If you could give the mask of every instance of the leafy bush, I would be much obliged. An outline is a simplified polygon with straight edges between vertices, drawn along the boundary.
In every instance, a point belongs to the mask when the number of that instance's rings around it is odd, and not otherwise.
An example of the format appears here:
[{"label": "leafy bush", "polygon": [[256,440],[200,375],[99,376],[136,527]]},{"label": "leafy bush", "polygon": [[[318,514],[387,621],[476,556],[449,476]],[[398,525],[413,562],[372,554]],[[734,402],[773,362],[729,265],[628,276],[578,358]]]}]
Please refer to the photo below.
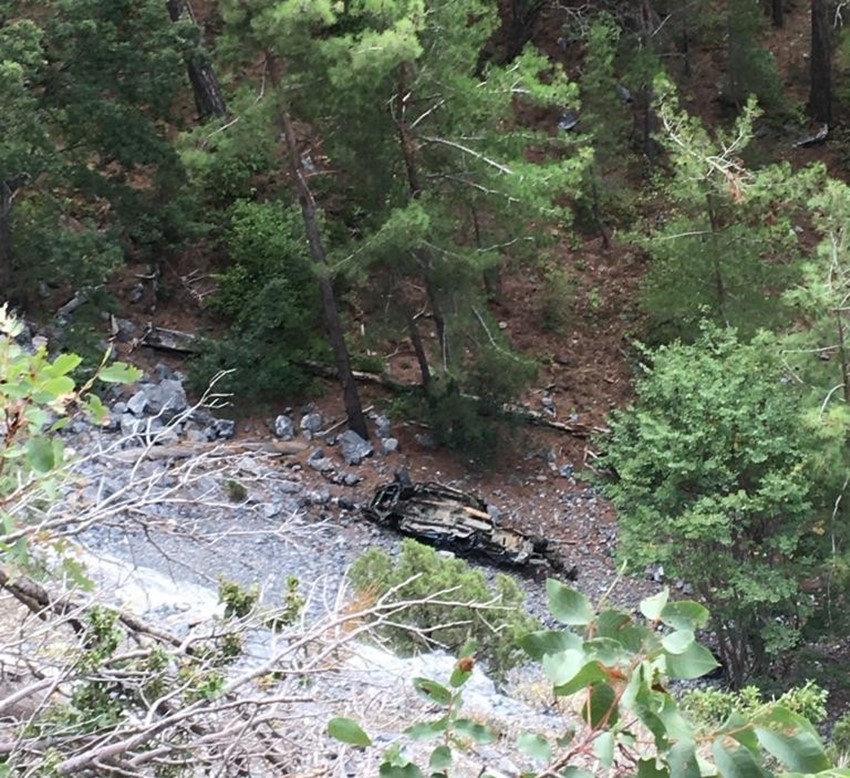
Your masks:
[{"label": "leafy bush", "polygon": [[318,336],[318,287],[303,240],[303,228],[298,211],[280,202],[258,203],[240,200],[229,209],[229,223],[222,241],[232,263],[219,277],[219,289],[213,301],[213,309],[231,320],[234,326],[229,336],[203,341],[200,352],[192,365],[192,382],[203,387],[215,373],[228,368],[235,371],[224,390],[235,390],[252,397],[268,392],[287,393],[302,390],[307,383],[304,375],[294,362],[321,351],[323,345]]},{"label": "leafy bush", "polygon": [[[351,581],[360,593],[379,597],[391,591],[394,602],[423,600],[437,593],[443,593],[440,598],[457,604],[448,605],[435,602],[418,602],[406,606],[397,620],[416,629],[412,631],[402,626],[382,627],[382,633],[402,652],[439,645],[455,651],[470,638],[480,647],[479,656],[498,678],[523,659],[517,640],[524,634],[538,627],[538,623],[522,609],[524,594],[513,579],[503,574],[497,574],[494,586],[488,585],[484,573],[471,567],[462,559],[441,557],[435,550],[412,539],[404,539],[401,556],[396,562],[383,550],[370,549],[358,558],[350,570]],[[487,603],[493,608],[481,607]]]},{"label": "leafy bush", "polygon": [[646,354],[650,361],[637,380],[637,405],[611,415],[611,434],[599,441],[603,451],[600,464],[611,473],[602,490],[618,509],[622,553],[636,569],[660,561],[667,575],[688,581],[713,610],[719,652],[734,684],[742,685],[753,671],[764,673],[766,661],[794,647],[809,611],[798,582],[817,571],[818,559],[806,543],[818,516],[811,503],[812,479],[809,467],[818,444],[802,421],[799,401],[791,387],[781,381],[783,367],[762,341],[740,344],[735,333],[706,326],[702,338],[693,345],[674,344]]},{"label": "leafy bush", "polygon": [[765,701],[761,691],[755,686],[749,685],[737,691],[731,691],[713,688],[692,690],[683,694],[681,701],[682,707],[696,724],[713,728],[722,724],[735,713],[751,718],[763,708],[778,705],[786,708],[816,724],[822,722],[827,716],[826,703],[829,691],[808,680],[803,686],[793,687],[777,698]]},{"label": "leafy bush", "polygon": [[[743,713],[735,712],[707,733],[687,719],[668,689],[668,679],[695,679],[717,666],[709,651],[694,640],[694,632],[705,625],[709,612],[695,601],[670,601],[667,589],[639,603],[644,622],[632,614],[618,609],[595,610],[585,595],[550,579],[547,583],[550,613],[566,628],[536,631],[520,641],[530,656],[542,665],[556,698],[575,698],[579,710],[568,731],[554,735],[521,729],[515,743],[535,767],[521,773],[525,776],[634,776],[661,778],[708,775],[769,777],[786,774],[846,775],[846,771],[833,770],[821,740],[809,720],[779,701]],[[445,684],[430,678],[412,678],[413,687],[434,712],[431,718],[408,727],[404,733],[408,741],[430,741],[435,744],[422,755],[427,761],[427,773],[397,740],[384,754],[379,774],[385,778],[448,778],[459,761],[456,755],[479,744],[490,744],[498,757],[498,736],[485,724],[463,714],[463,690],[472,674],[474,659],[465,648]],[[337,716],[328,723],[328,733],[338,740],[361,748],[371,746],[373,741],[356,720]],[[488,775],[486,764],[479,774]]]}]

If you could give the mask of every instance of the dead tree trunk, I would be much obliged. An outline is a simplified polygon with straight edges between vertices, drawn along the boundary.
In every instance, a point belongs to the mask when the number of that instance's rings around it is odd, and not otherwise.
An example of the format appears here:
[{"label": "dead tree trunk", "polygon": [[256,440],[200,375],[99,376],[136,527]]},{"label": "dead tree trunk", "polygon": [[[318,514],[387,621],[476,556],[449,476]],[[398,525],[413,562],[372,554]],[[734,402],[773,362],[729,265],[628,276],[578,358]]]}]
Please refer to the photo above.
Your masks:
[{"label": "dead tree trunk", "polygon": [[832,117],[831,111],[832,103],[832,49],[829,18],[828,0],[811,0],[811,45],[810,68],[810,91],[808,109],[811,118],[823,124],[830,124]]},{"label": "dead tree trunk", "polygon": [[[226,105],[219,82],[210,61],[203,55],[196,53],[187,57],[185,61],[188,75],[192,88],[197,111],[201,121],[214,117],[221,117],[226,115]],[[186,10],[185,0],[167,0],[166,4],[172,21],[177,22]]]},{"label": "dead tree trunk", "polygon": [[287,104],[284,100],[281,88],[281,76],[279,62],[272,54],[267,54],[266,61],[271,83],[280,101],[279,116],[280,125],[289,153],[291,168],[302,213],[308,244],[314,261],[318,267],[318,275],[324,321],[335,357],[339,378],[342,386],[344,403],[349,427],[364,439],[369,437],[356,382],[352,371],[348,349],[344,339],[343,329],[337,306],[323,241],[318,225],[316,204],[307,180]]}]

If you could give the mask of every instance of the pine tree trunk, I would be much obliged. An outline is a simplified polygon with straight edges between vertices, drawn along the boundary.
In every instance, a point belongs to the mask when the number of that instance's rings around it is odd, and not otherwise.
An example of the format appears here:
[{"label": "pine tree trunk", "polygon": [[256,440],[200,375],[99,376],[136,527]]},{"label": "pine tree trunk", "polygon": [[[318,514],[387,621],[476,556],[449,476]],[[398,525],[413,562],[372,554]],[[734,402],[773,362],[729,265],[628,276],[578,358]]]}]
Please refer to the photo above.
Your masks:
[{"label": "pine tree trunk", "polygon": [[828,0],[811,0],[811,40],[809,114],[814,120],[824,124],[830,124],[832,117],[831,111],[832,103],[832,80],[831,76],[832,50],[830,35]]},{"label": "pine tree trunk", "polygon": [[13,290],[14,281],[13,262],[13,245],[11,225],[12,190],[7,181],[1,181],[0,186],[0,299],[8,301]]},{"label": "pine tree trunk", "polygon": [[[411,135],[405,114],[406,109],[407,81],[409,74],[409,67],[406,63],[401,66],[396,95],[396,122],[399,141],[404,162],[410,199],[415,200],[420,196],[422,190],[418,172],[416,145]],[[444,371],[448,363],[448,348],[445,321],[436,289],[430,277],[433,259],[428,251],[421,249],[413,251],[422,269],[422,274],[427,296],[436,328]],[[424,349],[420,350],[423,358],[425,355]],[[423,373],[423,387],[425,386]],[[414,342],[414,351],[417,348]]]},{"label": "pine tree trunk", "polygon": [[[199,117],[203,121],[212,117],[226,116],[226,105],[219,82],[212,65],[205,57],[195,55],[186,58],[186,65],[189,78],[193,91],[194,98]],[[167,0],[167,6],[170,18],[174,22],[179,20],[185,9],[185,0]]]},{"label": "pine tree trunk", "polygon": [[784,0],[772,0],[771,5],[771,14],[772,22],[775,27],[780,28],[784,26],[784,13],[783,4]]},{"label": "pine tree trunk", "polygon": [[308,243],[314,261],[319,267],[318,275],[323,314],[328,336],[335,358],[339,379],[342,386],[344,403],[349,427],[364,439],[369,439],[368,431],[353,371],[333,288],[332,280],[328,272],[327,256],[318,223],[316,204],[306,178],[291,118],[281,92],[281,79],[276,58],[269,54],[266,58],[271,82],[280,99],[279,120],[289,153],[291,167],[301,209]]}]

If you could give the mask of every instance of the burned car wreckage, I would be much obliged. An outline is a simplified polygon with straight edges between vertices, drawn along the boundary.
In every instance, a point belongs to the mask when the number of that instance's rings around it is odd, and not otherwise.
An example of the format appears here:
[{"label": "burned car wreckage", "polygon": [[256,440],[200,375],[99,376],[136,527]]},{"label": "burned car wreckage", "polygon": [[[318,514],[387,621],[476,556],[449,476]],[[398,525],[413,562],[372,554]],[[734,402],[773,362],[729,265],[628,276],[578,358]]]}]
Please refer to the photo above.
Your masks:
[{"label": "burned car wreckage", "polygon": [[501,526],[488,511],[486,503],[476,496],[436,482],[412,483],[406,479],[398,479],[393,483],[377,488],[371,501],[363,510],[367,517],[377,523],[441,549],[448,549],[460,556],[474,558],[501,566],[519,568],[534,575],[552,575],[575,581],[578,569],[567,565],[562,555],[550,540],[537,536],[530,536],[514,528]]}]

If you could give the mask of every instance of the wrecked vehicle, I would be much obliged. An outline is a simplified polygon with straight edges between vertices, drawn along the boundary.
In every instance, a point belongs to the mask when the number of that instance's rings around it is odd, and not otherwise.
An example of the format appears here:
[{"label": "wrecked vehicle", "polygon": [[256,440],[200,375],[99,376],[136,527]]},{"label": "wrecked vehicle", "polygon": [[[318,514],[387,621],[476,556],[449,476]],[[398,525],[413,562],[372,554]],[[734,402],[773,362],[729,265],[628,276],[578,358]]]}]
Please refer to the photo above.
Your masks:
[{"label": "wrecked vehicle", "polygon": [[537,536],[530,536],[514,528],[501,526],[488,511],[486,503],[476,496],[436,482],[413,483],[398,480],[390,484],[377,488],[371,502],[363,509],[367,517],[379,524],[415,538],[438,548],[450,550],[460,556],[478,558],[498,565],[520,568],[535,575],[554,574],[569,580],[576,580],[577,568],[568,567],[562,555],[550,540]]}]

